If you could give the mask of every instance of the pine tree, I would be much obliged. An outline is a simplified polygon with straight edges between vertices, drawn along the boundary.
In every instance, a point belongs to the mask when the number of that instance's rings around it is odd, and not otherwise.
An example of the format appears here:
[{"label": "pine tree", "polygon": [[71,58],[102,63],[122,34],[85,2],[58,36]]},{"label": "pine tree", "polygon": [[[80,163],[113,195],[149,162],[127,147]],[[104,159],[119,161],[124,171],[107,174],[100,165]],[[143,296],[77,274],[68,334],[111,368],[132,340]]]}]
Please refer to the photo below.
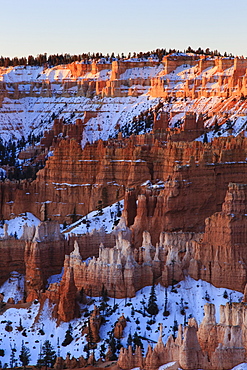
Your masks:
[{"label": "pine tree", "polygon": [[38,367],[45,366],[46,370],[47,368],[48,367],[53,367],[54,364],[56,359],[56,353],[53,348],[49,340],[46,340],[43,345],[41,349],[41,354],[40,352],[39,358],[37,364]]},{"label": "pine tree", "polygon": [[223,298],[227,299],[228,298],[228,294],[226,290],[225,290],[223,294]]},{"label": "pine tree", "polygon": [[167,288],[165,288],[165,302],[163,316],[169,316],[170,314],[169,310],[168,309],[168,301],[167,292]]},{"label": "pine tree", "polygon": [[76,207],[74,206],[73,214],[71,214],[71,219],[72,223],[75,223],[77,220],[78,219],[76,211]]},{"label": "pine tree", "polygon": [[107,290],[104,286],[104,284],[102,285],[101,294],[101,302],[99,307],[100,311],[103,311],[103,316],[105,313],[106,308],[107,310],[108,305],[107,301],[109,301]]},{"label": "pine tree", "polygon": [[30,355],[31,357],[29,349],[24,345],[24,341],[22,341],[22,344],[20,353],[19,357],[20,361],[21,362],[23,367],[24,367],[24,370],[25,370],[27,365],[28,365],[30,360]]},{"label": "pine tree", "polygon": [[16,366],[16,362],[17,360],[15,356],[16,352],[16,348],[15,347],[11,347],[10,362],[10,368],[12,368]]},{"label": "pine tree", "polygon": [[132,340],[133,342],[132,338],[131,333],[129,333],[127,340],[127,346],[132,346]]},{"label": "pine tree", "polygon": [[103,343],[100,347],[100,357],[104,359],[105,359],[105,353],[106,349],[105,342],[103,342]]},{"label": "pine tree", "polygon": [[69,323],[68,328],[65,334],[65,338],[63,342],[62,341],[62,346],[66,346],[70,344],[73,340],[72,331],[72,325],[70,324]]},{"label": "pine tree", "polygon": [[154,282],[151,289],[149,300],[148,303],[147,312],[152,315],[157,315],[159,310],[158,309],[157,302],[156,304],[157,299],[155,291],[155,287]]},{"label": "pine tree", "polygon": [[174,324],[172,328],[173,334],[172,333],[174,340],[176,337],[176,333],[178,330],[178,323],[176,319],[174,319]]},{"label": "pine tree", "polygon": [[137,333],[136,331],[133,336],[133,351],[135,351],[136,347],[137,346],[139,346],[143,351],[143,345],[141,340],[138,334]]},{"label": "pine tree", "polygon": [[183,300],[183,298],[181,298],[180,305],[180,311],[181,315],[185,315],[186,314],[185,311]]},{"label": "pine tree", "polygon": [[203,143],[208,143],[208,139],[207,134],[205,131],[203,139]]},{"label": "pine tree", "polygon": [[87,335],[88,347],[91,348],[93,344],[93,339],[91,326],[90,321],[90,317],[88,320],[88,333]]},{"label": "pine tree", "polygon": [[111,337],[109,341],[109,345],[111,349],[112,355],[111,361],[115,360],[117,359],[116,354],[116,341],[113,335],[111,335]]}]

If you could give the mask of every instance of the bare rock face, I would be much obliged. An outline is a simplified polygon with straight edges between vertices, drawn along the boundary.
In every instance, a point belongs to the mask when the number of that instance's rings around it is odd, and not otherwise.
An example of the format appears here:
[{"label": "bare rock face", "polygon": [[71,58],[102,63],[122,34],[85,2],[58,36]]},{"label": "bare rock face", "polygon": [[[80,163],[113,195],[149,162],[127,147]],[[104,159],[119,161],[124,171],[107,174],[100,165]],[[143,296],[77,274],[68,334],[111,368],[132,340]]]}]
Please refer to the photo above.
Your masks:
[{"label": "bare rock face", "polygon": [[0,285],[1,285],[9,278],[11,271],[17,271],[22,274],[25,274],[25,264],[24,260],[25,250],[25,242],[17,239],[8,237],[8,238],[1,240],[0,241],[1,268]]},{"label": "bare rock face", "polygon": [[117,339],[121,339],[123,335],[123,331],[126,326],[126,317],[125,319],[124,315],[121,315],[115,325],[114,330],[114,337]]},{"label": "bare rock face", "polygon": [[150,247],[146,245],[143,247],[146,260],[140,265],[136,262],[133,249],[131,246],[129,241],[122,238],[122,233],[120,232],[116,240],[116,245],[112,248],[108,248],[101,244],[99,248],[99,258],[94,257],[87,262],[82,262],[77,243],[75,245],[74,250],[66,261],[68,260],[69,266],[73,267],[74,278],[76,286],[79,292],[82,288],[89,294],[99,296],[103,287],[107,290],[108,295],[117,298],[131,297],[135,296],[135,292],[142,287],[148,285],[152,284],[153,275],[152,268],[152,260],[147,257],[149,252]]},{"label": "bare rock face", "polygon": [[54,365],[54,369],[56,370],[60,370],[64,368],[64,359],[61,357],[57,357]]},{"label": "bare rock face", "polygon": [[143,359],[142,355],[141,348],[137,346],[135,351],[133,354],[132,348],[130,345],[129,347],[125,349],[124,347],[121,348],[117,364],[122,369],[131,369],[137,367],[143,368]]},{"label": "bare rock face", "polygon": [[24,229],[22,237],[25,247],[24,254],[24,261],[26,269],[26,285],[27,301],[31,301],[36,298],[39,298],[41,293],[44,291],[46,280],[56,269],[61,270],[61,261],[64,257],[64,251],[65,247],[63,238],[60,232],[59,225],[55,222],[41,222],[35,229],[24,226]]},{"label": "bare rock face", "polygon": [[[242,154],[246,154],[246,139],[239,137],[230,139],[216,138],[212,144],[202,146],[196,142],[185,143],[177,142],[168,142],[165,151],[157,149],[158,155],[153,163],[153,177],[164,180],[163,189],[158,190],[154,187],[147,186],[135,191],[131,190],[125,195],[125,209],[123,214],[126,219],[126,223],[131,229],[133,233],[133,242],[135,246],[140,247],[143,230],[149,231],[154,245],[158,242],[158,236],[160,232],[167,231],[171,232],[181,230],[189,232],[203,232],[205,219],[221,209],[229,183],[234,182],[244,183],[246,170],[245,160]],[[158,159],[164,154],[162,164]],[[236,152],[238,146],[240,153]],[[134,203],[138,200],[137,207]]]},{"label": "bare rock face", "polygon": [[[245,206],[246,192],[246,185],[240,184],[230,184],[221,213],[216,213],[207,221],[205,234],[185,232],[162,232],[155,248],[152,244],[150,232],[144,231],[142,237],[142,244],[140,248],[133,249],[129,241],[123,238],[123,232],[130,239],[128,229],[123,222],[124,230],[115,231],[116,241],[115,246],[110,248],[101,244],[99,248],[99,257],[83,262],[78,242],[74,240],[74,249],[65,260],[64,267],[65,271],[61,286],[50,286],[48,296],[56,301],[58,305],[58,316],[63,320],[67,320],[75,314],[75,302],[75,298],[82,289],[88,294],[100,295],[103,287],[107,290],[108,295],[122,298],[127,296],[133,297],[136,291],[147,285],[151,285],[154,279],[161,277],[162,283],[166,286],[183,279],[187,271],[197,279],[202,277],[215,285],[236,288],[236,278],[241,283],[240,290],[244,289],[246,269],[244,249],[246,237],[246,210]],[[38,242],[27,242],[26,260],[27,266],[27,288],[29,300],[33,299],[38,297],[43,288],[45,278],[37,273],[42,260],[40,256],[41,251]],[[214,310],[212,306],[205,311],[205,317],[201,328],[198,333],[202,351],[214,353],[218,345],[215,332]],[[188,343],[194,338],[193,329],[188,329],[186,336]],[[229,267],[227,268],[220,263],[222,254]],[[188,345],[186,343],[183,356],[186,362]],[[193,356],[202,358],[197,349]],[[43,239],[41,232],[38,237],[34,240]],[[229,281],[235,286],[227,286]],[[67,303],[71,309],[66,311]],[[55,231],[54,240],[58,237]],[[237,243],[234,234],[238,235]],[[115,330],[120,332],[119,325]],[[241,259],[244,263],[239,267]],[[210,273],[210,266],[214,267]],[[157,353],[152,355],[157,357]]]},{"label": "bare rock face", "polygon": [[87,341],[91,343],[96,343],[100,341],[99,332],[102,321],[102,316],[101,318],[99,310],[97,306],[95,306],[93,311],[91,315],[90,314],[89,325],[89,331],[87,337]]},{"label": "bare rock face", "polygon": [[26,285],[27,297],[27,301],[32,301],[39,298],[42,291],[44,287],[44,280],[41,265],[40,251],[40,247],[39,243],[35,242],[26,242],[25,252],[26,272]]},{"label": "bare rock face", "polygon": [[[4,235],[0,240],[1,269],[0,282],[4,282],[13,270],[26,274],[26,284],[27,302],[37,298],[43,302],[47,297],[56,307],[54,315],[61,321],[69,321],[76,316],[76,301],[82,289],[89,294],[100,295],[103,286],[110,295],[118,298],[133,297],[136,291],[158,279],[166,286],[183,279],[187,272],[196,279],[203,279],[217,286],[244,291],[243,303],[221,306],[220,323],[216,323],[214,305],[205,305],[205,317],[199,327],[195,320],[190,320],[186,328],[179,327],[178,338],[170,337],[165,345],[162,341],[162,334],[153,350],[150,346],[144,360],[139,347],[133,354],[131,348],[120,350],[119,366],[124,369],[130,369],[136,366],[150,370],[155,370],[166,362],[175,361],[173,366],[187,369],[202,368],[206,370],[217,370],[228,369],[246,360],[247,343],[246,314],[247,288],[247,261],[246,252],[247,230],[247,193],[246,176],[247,138],[243,136],[219,138],[208,144],[193,140],[204,132],[204,119],[209,119],[217,113],[221,125],[228,122],[224,112],[238,106],[239,112],[246,112],[246,102],[238,97],[247,95],[247,59],[235,58],[206,58],[195,55],[166,56],[159,67],[161,72],[154,78],[126,80],[123,76],[128,69],[157,67],[160,62],[152,61],[135,62],[131,61],[116,61],[112,63],[72,63],[67,69],[76,80],[63,81],[63,93],[73,86],[79,95],[91,97],[95,94],[103,96],[137,96],[150,85],[150,95],[166,98],[176,97],[195,98],[216,96],[224,98],[217,105],[202,109],[202,114],[196,115],[198,101],[193,102],[195,111],[187,112],[179,128],[168,127],[176,111],[169,113],[162,110],[154,116],[154,128],[151,134],[138,135],[125,139],[121,136],[106,142],[99,141],[82,149],[80,141],[84,129],[89,119],[97,117],[98,112],[86,111],[83,119],[67,125],[61,120],[55,120],[53,128],[43,136],[40,147],[31,147],[20,153],[20,158],[29,159],[34,155],[45,157],[49,150],[55,151],[34,181],[0,182],[1,202],[1,218],[5,219],[29,210],[43,221],[37,228],[25,226],[20,240],[16,240],[8,234],[8,227],[4,225]],[[120,223],[111,235],[101,233],[63,239],[58,224],[47,220],[54,219],[70,223],[79,216],[97,208],[99,199],[106,205],[121,199],[125,196],[125,208]],[[213,67],[216,72],[211,76],[202,76],[193,80],[185,80],[178,76],[183,87],[175,91],[165,75],[183,64],[194,66],[197,77],[206,68]],[[98,342],[101,321],[97,307],[89,319],[90,341]],[[12,83],[8,91],[5,83],[0,82],[1,105],[3,96],[22,97],[18,83]],[[45,292],[47,278],[54,273],[59,273],[64,263],[64,273],[61,283],[51,284]],[[121,338],[126,322],[121,316],[114,329],[115,338]],[[73,368],[86,362],[66,358],[66,368]],[[51,94],[51,81],[43,81],[41,94]],[[95,74],[107,69],[109,78],[105,80],[98,79]],[[95,78],[81,78],[89,71]],[[59,359],[56,367],[65,365]],[[226,69],[230,69],[227,74],[222,73]],[[209,85],[218,85],[209,89]]]},{"label": "bare rock face", "polygon": [[[165,145],[155,137],[159,134],[152,133],[120,140],[99,141],[82,149],[76,138],[65,139],[57,141],[54,148],[54,155],[49,157],[44,168],[38,172],[36,180],[30,183],[26,181],[18,183],[0,183],[2,198],[3,199],[1,213],[6,220],[9,215],[29,211],[44,220],[48,218],[71,223],[73,217],[87,213],[97,208],[98,201],[102,199],[105,206],[123,198],[126,189],[130,194],[126,203],[126,225],[133,228],[135,246],[140,246],[142,232],[146,230],[154,235],[152,242],[156,245],[155,228],[158,235],[163,231],[203,231],[205,219],[221,209],[228,183],[232,181],[244,182],[246,170],[247,139],[239,137],[235,138],[223,138],[215,139],[211,144],[204,144],[197,141],[187,142],[168,141]],[[147,180],[158,179],[164,182],[164,189],[144,192],[142,186]],[[140,195],[138,207],[134,203]],[[135,200],[133,196],[133,188],[135,193]],[[141,196],[145,195],[146,200]]]},{"label": "bare rock face", "polygon": [[197,330],[195,326],[190,326],[185,327],[184,334],[184,339],[181,347],[179,353],[179,362],[182,368],[185,369],[193,369],[202,367],[203,359],[202,351],[197,338],[196,330]]},{"label": "bare rock face", "polygon": [[206,304],[204,307],[204,311],[205,315],[201,324],[199,328],[198,334],[198,339],[200,343],[202,350],[206,352],[211,354],[214,352],[218,345],[218,340],[216,324],[215,315],[215,306],[212,304]]},{"label": "bare rock face", "polygon": [[60,285],[59,294],[58,315],[60,320],[65,321],[70,321],[75,317],[76,303],[76,294],[77,290],[75,285],[73,273],[73,269],[69,266],[66,266],[62,280]]},{"label": "bare rock face", "polygon": [[222,206],[222,211],[214,214],[205,221],[206,225],[202,242],[194,245],[194,257],[190,264],[189,273],[192,277],[199,278],[210,282],[216,286],[223,286],[232,289],[243,291],[246,283],[247,263],[245,249],[247,237],[247,208],[246,204],[247,194],[247,185],[243,184],[230,183],[228,189],[224,202]]},{"label": "bare rock face", "polygon": [[147,231],[143,232],[141,248],[136,249],[132,248],[129,240],[124,239],[123,235],[129,236],[129,232],[123,229],[118,231],[116,242],[114,247],[105,247],[102,242],[99,247],[99,257],[95,258],[94,256],[86,261],[82,260],[79,246],[76,239],[74,243],[74,250],[66,257],[65,266],[72,268],[75,285],[78,293],[82,290],[87,294],[96,296],[100,296],[103,288],[109,296],[119,298],[130,297],[134,297],[136,291],[147,285],[152,285],[154,279],[161,278],[162,283],[167,286],[176,282],[184,278],[184,273],[187,269],[193,256],[193,245],[200,240],[202,234],[190,233],[161,233],[159,243],[154,247],[151,242],[151,236]]},{"label": "bare rock face", "polygon": [[100,340],[99,332],[101,324],[102,324],[102,319],[99,309],[95,304],[94,309],[89,318],[87,324],[87,325],[84,329],[83,328],[82,335],[86,334],[86,338],[88,343],[89,348],[91,345],[93,349],[94,347],[96,342],[97,344]]}]

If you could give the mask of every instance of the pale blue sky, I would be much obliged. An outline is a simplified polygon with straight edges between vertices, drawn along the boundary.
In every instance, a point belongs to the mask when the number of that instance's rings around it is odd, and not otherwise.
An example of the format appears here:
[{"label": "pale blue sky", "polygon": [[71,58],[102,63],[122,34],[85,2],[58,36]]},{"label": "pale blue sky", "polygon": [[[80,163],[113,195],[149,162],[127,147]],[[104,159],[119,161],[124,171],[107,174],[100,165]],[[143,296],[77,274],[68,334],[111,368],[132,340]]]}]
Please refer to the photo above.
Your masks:
[{"label": "pale blue sky", "polygon": [[226,51],[235,55],[242,55],[247,56],[247,0],[120,0],[87,0],[0,0],[1,19],[0,44],[0,55],[13,57],[20,56],[36,55],[40,53],[62,53],[79,54],[85,52],[122,53],[145,51],[161,48],[173,48],[182,50],[186,49],[189,45],[193,48],[201,47],[205,49],[208,47],[213,50]]}]

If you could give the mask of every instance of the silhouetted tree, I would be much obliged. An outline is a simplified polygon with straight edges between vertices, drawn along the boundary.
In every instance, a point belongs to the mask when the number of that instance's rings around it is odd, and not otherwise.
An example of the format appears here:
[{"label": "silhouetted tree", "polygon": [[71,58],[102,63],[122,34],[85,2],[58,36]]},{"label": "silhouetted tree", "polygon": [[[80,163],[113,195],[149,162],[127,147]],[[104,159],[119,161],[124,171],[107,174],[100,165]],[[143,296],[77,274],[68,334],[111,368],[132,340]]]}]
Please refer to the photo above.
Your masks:
[{"label": "silhouetted tree", "polygon": [[21,362],[23,367],[24,367],[24,370],[25,370],[27,365],[29,364],[30,358],[30,352],[29,348],[24,345],[24,341],[22,341],[22,344],[20,353],[19,357],[20,361]]},{"label": "silhouetted tree", "polygon": [[45,366],[46,370],[48,366],[49,367],[53,367],[56,359],[56,353],[53,348],[49,340],[46,340],[43,345],[41,349],[41,354],[40,352],[39,358],[37,364],[38,367]]},{"label": "silhouetted tree", "polygon": [[158,309],[157,302],[156,304],[157,299],[155,291],[155,287],[154,282],[151,288],[148,304],[147,311],[150,315],[157,315],[158,311],[159,311]]}]

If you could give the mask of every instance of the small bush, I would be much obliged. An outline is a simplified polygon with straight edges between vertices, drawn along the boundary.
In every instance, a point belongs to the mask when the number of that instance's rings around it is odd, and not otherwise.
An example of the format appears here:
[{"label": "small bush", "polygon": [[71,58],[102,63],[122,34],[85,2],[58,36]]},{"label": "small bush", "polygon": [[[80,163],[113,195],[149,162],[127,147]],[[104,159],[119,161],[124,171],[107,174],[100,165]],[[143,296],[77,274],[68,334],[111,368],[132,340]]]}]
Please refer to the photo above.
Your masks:
[{"label": "small bush", "polygon": [[8,321],[5,327],[5,330],[8,332],[12,332],[13,331],[13,327],[11,326],[12,322]]},{"label": "small bush", "polygon": [[223,298],[228,299],[228,294],[226,290],[225,290],[223,294]]},{"label": "small bush", "polygon": [[171,313],[167,310],[166,309],[163,313],[164,318],[165,317],[168,317],[170,314]]}]

